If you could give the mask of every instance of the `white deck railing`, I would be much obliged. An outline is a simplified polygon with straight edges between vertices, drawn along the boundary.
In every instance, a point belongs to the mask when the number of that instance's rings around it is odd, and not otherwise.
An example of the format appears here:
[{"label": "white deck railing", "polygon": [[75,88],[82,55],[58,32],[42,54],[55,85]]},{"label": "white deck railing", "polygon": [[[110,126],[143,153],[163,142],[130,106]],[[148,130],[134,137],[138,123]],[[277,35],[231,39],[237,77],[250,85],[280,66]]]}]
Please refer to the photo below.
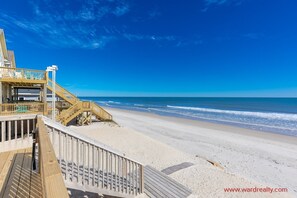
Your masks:
[{"label": "white deck railing", "polygon": [[81,135],[60,124],[53,122],[47,118],[43,117],[43,120],[48,129],[49,135],[55,150],[66,183],[69,183],[84,187],[89,190],[92,188],[104,194],[104,193],[116,196],[134,196],[142,193],[144,188],[143,181],[143,166],[139,163],[130,159],[106,146],[99,143],[90,138]]},{"label": "white deck railing", "polygon": [[[43,116],[39,117],[38,122],[43,122],[47,130],[51,142],[55,151],[65,182],[68,187],[114,196],[125,197],[133,197],[144,192],[144,170],[142,164],[134,160],[129,159],[119,152],[115,151],[111,148],[92,139],[79,134],[66,127]],[[6,150],[13,150],[32,146],[32,132],[36,130],[36,123],[37,123],[36,115],[21,115],[17,116],[0,116],[0,148],[2,152]],[[39,142],[41,145],[43,142]]]},{"label": "white deck railing", "polygon": [[2,152],[5,151],[18,149],[32,146],[32,139],[31,135],[34,130],[35,130],[36,126],[36,115],[13,115],[11,116],[0,116],[0,149]]}]

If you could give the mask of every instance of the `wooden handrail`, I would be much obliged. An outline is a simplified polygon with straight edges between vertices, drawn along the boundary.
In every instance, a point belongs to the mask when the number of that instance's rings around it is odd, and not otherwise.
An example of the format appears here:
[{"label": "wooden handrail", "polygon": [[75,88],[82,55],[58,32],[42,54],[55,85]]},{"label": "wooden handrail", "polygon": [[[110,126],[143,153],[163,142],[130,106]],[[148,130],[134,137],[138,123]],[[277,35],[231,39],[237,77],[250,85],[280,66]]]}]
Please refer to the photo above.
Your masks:
[{"label": "wooden handrail", "polygon": [[39,172],[41,176],[42,190],[42,195],[46,198],[57,197],[61,198],[68,197],[68,193],[64,183],[61,170],[55,154],[55,152],[48,135],[46,127],[41,118],[38,118],[37,123],[37,135],[36,140],[38,144],[38,156],[39,168]]},{"label": "wooden handrail", "polygon": [[109,113],[104,109],[95,103],[93,101],[91,104],[91,108],[93,112],[94,113],[101,117],[103,119],[107,121],[112,121],[113,119],[112,115]]},{"label": "wooden handrail", "polygon": [[[72,104],[76,103],[76,102],[80,100],[73,94],[61,86],[57,83],[56,84],[56,94],[65,100]],[[52,83],[53,83],[51,79],[48,79],[47,87],[52,91]]]}]

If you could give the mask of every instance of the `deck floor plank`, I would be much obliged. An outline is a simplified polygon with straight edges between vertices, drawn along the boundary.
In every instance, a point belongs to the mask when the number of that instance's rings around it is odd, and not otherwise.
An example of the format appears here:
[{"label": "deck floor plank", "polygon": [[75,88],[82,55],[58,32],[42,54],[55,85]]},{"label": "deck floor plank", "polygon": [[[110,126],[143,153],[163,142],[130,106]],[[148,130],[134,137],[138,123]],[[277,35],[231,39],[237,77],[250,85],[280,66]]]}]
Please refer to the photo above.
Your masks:
[{"label": "deck floor plank", "polygon": [[0,153],[0,173],[1,173],[7,160],[9,156],[10,152],[2,152],[4,153]]},{"label": "deck floor plank", "polygon": [[165,198],[169,197],[176,198],[185,198],[189,196],[192,192],[187,188],[169,177],[163,173],[149,166],[145,166],[144,171],[144,184],[145,192],[149,197],[154,198],[161,197]]},{"label": "deck floor plank", "polygon": [[29,197],[30,193],[30,187],[31,169],[31,160],[32,162],[31,154],[32,150],[33,149],[29,148],[27,149],[26,149],[24,154],[22,166],[20,168],[19,166],[21,172],[18,184],[17,193],[17,197]]},{"label": "deck floor plank", "polygon": [[4,182],[5,182],[5,177],[6,179],[7,172],[9,168],[10,161],[13,159],[13,155],[9,152],[3,152],[5,153],[0,153],[0,188],[1,190]]},{"label": "deck floor plank", "polygon": [[41,197],[41,184],[40,175],[32,170],[31,166],[32,160],[32,148],[23,149],[15,150],[3,153],[0,153],[0,161],[1,159],[0,168],[0,197],[17,197],[21,198],[26,197],[32,197],[34,198]]},{"label": "deck floor plank", "polygon": [[151,174],[153,175],[151,176],[157,176],[157,180],[158,179],[166,180],[166,183],[173,188],[180,190],[180,191],[186,193],[184,194],[189,194],[187,193],[192,192],[190,190],[181,184],[177,182],[163,173],[149,166],[145,166],[148,167],[144,170],[147,171]]},{"label": "deck floor plank", "polygon": [[18,184],[21,172],[20,169],[21,165],[22,166],[24,154],[24,150],[17,150],[17,151],[14,156],[14,161],[11,165],[10,171],[8,173],[8,178],[7,183],[2,187],[6,187],[5,188],[3,196],[6,197],[16,197],[17,193]]},{"label": "deck floor plank", "polygon": [[156,170],[153,170],[149,168],[147,169],[145,169],[145,173],[149,175],[150,176],[146,178],[153,179],[156,183],[156,184],[160,186],[163,189],[167,191],[172,191],[180,197],[182,196],[182,197],[188,194],[189,192],[189,190],[188,189],[177,182],[173,180],[167,176]]}]

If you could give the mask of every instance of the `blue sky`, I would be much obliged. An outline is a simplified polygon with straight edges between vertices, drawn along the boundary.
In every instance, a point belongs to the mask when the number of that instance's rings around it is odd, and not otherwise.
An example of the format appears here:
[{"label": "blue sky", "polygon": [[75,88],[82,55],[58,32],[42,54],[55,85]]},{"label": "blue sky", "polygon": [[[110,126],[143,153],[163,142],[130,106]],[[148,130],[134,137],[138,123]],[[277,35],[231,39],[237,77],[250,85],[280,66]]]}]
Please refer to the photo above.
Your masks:
[{"label": "blue sky", "polygon": [[57,76],[59,83],[78,95],[101,96],[255,96],[292,97],[297,96],[297,0],[276,1],[260,0],[147,0],[143,1],[133,0],[34,0],[25,1],[11,0],[1,2],[0,11],[0,27],[5,30],[8,48],[13,49],[16,55],[17,66],[25,68],[45,69],[47,65],[56,64],[60,67]]}]

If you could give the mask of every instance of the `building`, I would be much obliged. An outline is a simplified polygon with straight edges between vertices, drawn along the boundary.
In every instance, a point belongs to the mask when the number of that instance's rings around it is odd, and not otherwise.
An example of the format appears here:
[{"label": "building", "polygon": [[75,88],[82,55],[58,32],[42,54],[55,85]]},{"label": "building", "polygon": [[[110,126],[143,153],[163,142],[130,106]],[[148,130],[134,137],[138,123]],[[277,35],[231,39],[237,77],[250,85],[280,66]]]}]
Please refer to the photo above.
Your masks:
[{"label": "building", "polygon": [[[47,96],[52,94],[54,84],[50,78],[49,79],[48,71],[17,68],[15,63],[14,52],[7,50],[5,39],[4,31],[0,29],[0,39],[1,43],[0,48],[0,105],[0,115],[7,115],[23,113],[24,114],[34,113],[51,116],[53,109],[51,101],[50,103],[52,97]],[[112,121],[112,116],[102,108],[95,103],[86,101],[82,101],[77,97],[56,83],[55,84],[56,89],[55,93],[57,97],[55,97],[56,105],[55,104],[56,120],[66,125],[70,123],[76,122],[81,125],[88,124],[92,121],[92,117],[95,117],[99,120],[106,121]]]}]

